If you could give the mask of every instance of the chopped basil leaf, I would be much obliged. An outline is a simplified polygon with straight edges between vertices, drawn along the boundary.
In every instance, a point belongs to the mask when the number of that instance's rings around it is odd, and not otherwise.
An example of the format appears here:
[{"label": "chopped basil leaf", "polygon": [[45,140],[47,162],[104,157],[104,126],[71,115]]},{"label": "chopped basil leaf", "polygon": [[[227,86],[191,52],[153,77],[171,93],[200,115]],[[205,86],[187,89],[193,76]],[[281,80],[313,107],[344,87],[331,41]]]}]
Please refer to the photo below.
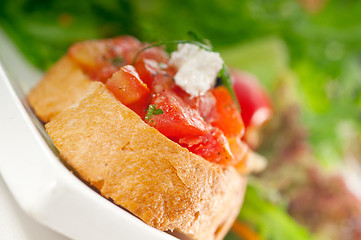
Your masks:
[{"label": "chopped basil leaf", "polygon": [[[197,41],[201,43],[206,46],[208,46],[208,49],[213,49],[213,48],[210,41],[208,39],[204,39],[200,37],[197,33],[193,31],[189,31],[188,34],[188,35],[196,41]],[[202,46],[199,47],[202,48]]]},{"label": "chopped basil leaf", "polygon": [[132,63],[132,65],[134,65],[140,54],[144,51],[151,48],[155,47],[164,46],[168,47],[171,45],[184,44],[186,43],[193,44],[207,51],[213,51],[213,49],[209,46],[201,42],[192,40],[177,40],[175,41],[161,41],[147,46],[139,50],[135,56],[134,57]]},{"label": "chopped basil leaf", "polygon": [[153,104],[151,105],[149,105],[145,118],[145,120],[149,120],[153,114],[154,113],[155,105]]},{"label": "chopped basil leaf", "polygon": [[124,58],[120,56],[117,56],[111,59],[111,61],[112,65],[116,67],[120,67],[124,65],[125,63],[125,62]]},{"label": "chopped basil leaf", "polygon": [[164,113],[162,109],[155,109],[153,115],[159,115]]},{"label": "chopped basil leaf", "polygon": [[229,68],[224,64],[223,65],[223,66],[219,73],[218,74],[217,78],[219,79],[221,84],[225,86],[230,93],[234,101],[237,106],[237,107],[241,112],[241,109],[237,98],[234,91],[232,84],[232,82]]},{"label": "chopped basil leaf", "polygon": [[145,118],[146,122],[147,121],[154,115],[159,115],[164,113],[165,112],[161,109],[157,109],[155,105],[156,104],[152,104],[150,105],[149,105]]}]

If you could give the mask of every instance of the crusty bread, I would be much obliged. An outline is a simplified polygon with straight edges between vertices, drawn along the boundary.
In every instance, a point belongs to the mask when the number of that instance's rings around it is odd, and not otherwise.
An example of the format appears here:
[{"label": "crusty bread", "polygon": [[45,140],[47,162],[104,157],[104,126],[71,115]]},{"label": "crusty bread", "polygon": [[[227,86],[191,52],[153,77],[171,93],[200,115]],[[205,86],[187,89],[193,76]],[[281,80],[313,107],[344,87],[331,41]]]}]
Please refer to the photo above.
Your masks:
[{"label": "crusty bread", "polygon": [[91,81],[89,77],[83,73],[82,69],[72,60],[66,55],[55,64],[45,75],[39,83],[28,95],[28,100],[38,117],[44,122],[48,122],[54,117],[66,108],[80,100],[89,88]]},{"label": "crusty bread", "polygon": [[196,155],[170,140],[142,121],[139,116],[119,102],[106,88],[102,83],[93,82],[86,96],[76,104],[62,112],[45,126],[48,132],[63,159],[85,180],[98,189],[102,195],[128,210],[146,223],[162,231],[177,232],[189,239],[207,240],[222,239],[239,212],[241,206],[247,180],[233,168],[211,163]]}]

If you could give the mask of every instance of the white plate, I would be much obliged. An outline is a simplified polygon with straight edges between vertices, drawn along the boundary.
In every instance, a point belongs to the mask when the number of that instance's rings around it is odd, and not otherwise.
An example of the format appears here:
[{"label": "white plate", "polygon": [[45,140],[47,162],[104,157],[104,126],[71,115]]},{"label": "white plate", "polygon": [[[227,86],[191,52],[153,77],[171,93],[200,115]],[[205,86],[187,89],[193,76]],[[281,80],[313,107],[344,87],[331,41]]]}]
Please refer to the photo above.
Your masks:
[{"label": "white plate", "polygon": [[40,78],[42,74],[27,63],[0,28],[0,172],[4,180],[20,207],[31,217],[42,224],[73,239],[95,240],[104,239],[108,240],[117,239],[145,239],[170,240],[175,238],[163,232],[157,230],[145,224],[140,220],[105,199],[88,187],[72,174],[60,161],[56,151],[40,122],[32,116],[32,111],[28,108],[25,96]]},{"label": "white plate", "polygon": [[1,176],[0,177],[0,211],[1,215],[0,220],[0,239],[3,240],[70,240],[69,238],[57,233],[46,227],[40,224],[27,215],[19,206],[14,199],[8,189]]}]

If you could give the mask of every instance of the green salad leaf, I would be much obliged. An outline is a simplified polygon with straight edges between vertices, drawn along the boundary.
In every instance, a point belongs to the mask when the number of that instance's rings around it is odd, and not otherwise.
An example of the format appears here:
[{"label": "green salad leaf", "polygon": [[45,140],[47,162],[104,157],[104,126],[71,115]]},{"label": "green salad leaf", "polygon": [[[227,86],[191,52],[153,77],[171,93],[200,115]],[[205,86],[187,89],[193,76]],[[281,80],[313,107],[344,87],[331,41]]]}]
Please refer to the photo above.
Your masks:
[{"label": "green salad leaf", "polygon": [[[255,185],[249,184],[247,188],[243,206],[240,214],[238,218],[243,222],[247,223],[253,227],[262,239],[275,240],[289,239],[296,240],[312,240],[311,236],[305,228],[297,224],[285,211],[282,207],[273,204],[264,197],[261,190],[256,187]],[[235,237],[231,235],[225,239],[230,240]]]}]

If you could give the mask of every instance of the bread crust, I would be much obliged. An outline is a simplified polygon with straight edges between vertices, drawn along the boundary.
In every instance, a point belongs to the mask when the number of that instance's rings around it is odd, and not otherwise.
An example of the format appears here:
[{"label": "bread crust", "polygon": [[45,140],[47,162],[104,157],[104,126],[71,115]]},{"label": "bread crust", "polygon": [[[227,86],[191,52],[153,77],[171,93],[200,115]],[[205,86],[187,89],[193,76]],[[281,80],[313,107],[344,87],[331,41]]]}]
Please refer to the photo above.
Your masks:
[{"label": "bread crust", "polygon": [[146,223],[162,231],[178,231],[186,235],[191,239],[207,240],[223,238],[240,210],[246,185],[246,178],[242,176],[231,166],[227,167],[211,163],[196,155],[165,137],[155,129],[143,122],[138,115],[116,100],[103,84],[98,82],[92,82],[89,91],[82,100],[54,117],[46,126],[48,132],[63,159],[84,179],[99,190],[102,195],[128,210]]},{"label": "bread crust", "polygon": [[59,60],[44,76],[37,86],[28,94],[28,100],[38,117],[44,122],[48,122],[66,108],[79,101],[87,91],[92,81],[82,70],[77,64],[66,55]]}]

